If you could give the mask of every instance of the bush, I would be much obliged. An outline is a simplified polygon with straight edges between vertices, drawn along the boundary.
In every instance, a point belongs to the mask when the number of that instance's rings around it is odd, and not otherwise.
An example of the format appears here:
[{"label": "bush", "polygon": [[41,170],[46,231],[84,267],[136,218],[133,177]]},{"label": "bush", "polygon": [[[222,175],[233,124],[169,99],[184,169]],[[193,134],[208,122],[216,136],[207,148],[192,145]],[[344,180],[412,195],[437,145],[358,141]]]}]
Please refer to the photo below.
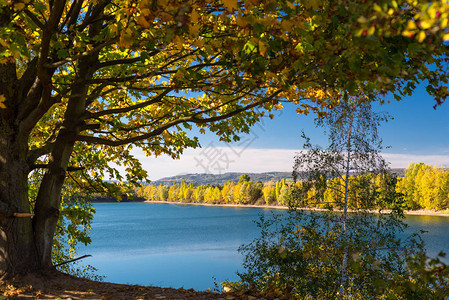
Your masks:
[{"label": "bush", "polygon": [[[291,210],[285,214],[276,215],[268,219],[261,217],[258,225],[261,229],[261,236],[248,245],[241,246],[239,250],[244,256],[244,264],[245,272],[239,273],[240,279],[239,284],[227,284],[228,288],[238,286],[252,293],[266,296],[302,299],[331,299],[339,297],[342,258],[345,247],[342,236],[343,229],[340,213],[330,212],[310,212],[299,210]],[[359,299],[437,299],[449,294],[448,268],[438,260],[428,260],[424,251],[424,245],[418,233],[404,239],[398,238],[405,226],[398,214],[380,214],[358,213],[349,215],[347,226],[349,255],[348,264],[348,284],[344,298]]]}]

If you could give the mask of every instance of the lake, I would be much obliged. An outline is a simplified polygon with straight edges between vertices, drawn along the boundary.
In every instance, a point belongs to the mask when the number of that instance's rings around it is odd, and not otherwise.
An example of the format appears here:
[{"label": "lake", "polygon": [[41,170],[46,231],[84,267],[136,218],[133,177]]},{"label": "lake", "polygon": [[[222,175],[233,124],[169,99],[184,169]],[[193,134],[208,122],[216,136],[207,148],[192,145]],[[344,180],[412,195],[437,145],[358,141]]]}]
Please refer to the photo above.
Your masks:
[{"label": "lake", "polygon": [[[261,214],[284,213],[286,211],[260,208],[246,208],[145,203],[95,203],[96,212],[92,227],[92,243],[85,247],[80,247],[79,255],[91,253],[92,257],[84,259],[83,263],[92,265],[98,269],[98,274],[105,276],[105,281],[112,282],[180,288],[192,288],[197,290],[214,289],[215,284],[228,280],[239,280],[236,271],[241,270],[242,256],[237,252],[237,248],[244,243],[248,243],[259,235],[259,230],[254,222]],[[449,253],[449,240],[447,236],[449,229],[449,217],[433,216],[407,216],[406,220],[409,225],[408,232],[423,229],[429,231],[424,236],[429,254],[436,255],[440,250]]]}]

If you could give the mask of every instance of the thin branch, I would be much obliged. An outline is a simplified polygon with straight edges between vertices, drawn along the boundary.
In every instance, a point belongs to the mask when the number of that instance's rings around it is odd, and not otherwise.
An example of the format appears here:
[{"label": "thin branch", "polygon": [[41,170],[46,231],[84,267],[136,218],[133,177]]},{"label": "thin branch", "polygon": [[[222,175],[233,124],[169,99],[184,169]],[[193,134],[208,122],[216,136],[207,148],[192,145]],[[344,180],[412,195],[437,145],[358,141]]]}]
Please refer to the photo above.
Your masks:
[{"label": "thin branch", "polygon": [[106,0],[97,5],[93,6],[93,9],[89,11],[88,15],[84,20],[82,24],[77,28],[78,30],[82,31],[89,25],[97,21],[98,17],[103,13],[104,9],[111,1],[112,0]]},{"label": "thin branch", "polygon": [[36,15],[35,15],[27,9],[24,10],[25,13],[35,24],[37,26],[41,29],[43,30],[45,27],[45,25],[38,19]]},{"label": "thin branch", "polygon": [[65,26],[66,26],[67,22],[69,22],[69,26],[75,24],[77,19],[78,19],[80,11],[81,11],[83,1],[81,0],[74,0],[71,5],[69,10],[67,13],[65,20],[61,23],[59,31],[60,33]]},{"label": "thin branch", "polygon": [[125,139],[112,141],[107,139],[93,136],[78,135],[75,139],[78,141],[83,141],[89,143],[98,144],[102,144],[110,146],[118,146],[140,141],[159,135],[166,130],[176,125],[183,123],[189,123],[202,124],[214,122],[226,119],[249,109],[253,108],[266,102],[270,101],[280,93],[282,92],[282,90],[278,90],[268,97],[266,98],[235,110],[224,115],[207,118],[199,118],[194,115],[180,118],[172,121],[148,133],[138,136]]},{"label": "thin branch", "polygon": [[[119,78],[114,77],[104,78],[100,78],[88,80],[85,82],[89,84],[112,83],[121,83],[143,79],[156,76],[161,76],[170,74],[174,74],[179,70],[168,70],[155,72],[153,71],[143,74],[130,76]],[[188,67],[186,70],[205,68],[219,65],[219,63],[205,63],[203,64],[199,64]],[[193,54],[190,54],[180,57],[174,60],[157,69],[161,70],[172,64],[176,61]]]},{"label": "thin branch", "polygon": [[[35,169],[48,169],[49,165],[47,164],[34,164],[30,167],[30,171],[34,170]],[[78,171],[85,170],[85,167],[69,167],[71,166],[67,167],[66,171],[70,172],[74,171]]]},{"label": "thin branch", "polygon": [[92,257],[92,255],[83,255],[83,256],[70,260],[60,263],[56,265],[53,266],[56,267],[69,263],[77,261],[83,259],[87,257]]},{"label": "thin branch", "polygon": [[108,115],[121,113],[125,113],[133,110],[145,107],[158,102],[159,101],[174,89],[169,89],[164,90],[163,92],[147,101],[134,105],[128,107],[112,109],[108,110],[100,111],[96,113],[91,114],[90,117],[96,119],[103,116]]},{"label": "thin branch", "polygon": [[[99,69],[105,67],[117,65],[126,64],[132,64],[141,60],[142,59],[139,55],[139,57],[125,59],[121,59],[117,60],[107,61],[99,63],[98,67]],[[159,50],[155,50],[147,54],[151,57],[154,56],[161,52]]]},{"label": "thin branch", "polygon": [[74,57],[68,57],[62,60],[51,63],[45,63],[43,66],[47,68],[56,68],[65,64],[69,62],[73,62],[78,60],[92,55],[93,54],[97,53],[102,49],[107,46],[112,44],[118,40],[118,38],[115,38],[110,40],[103,43],[99,44],[96,46],[91,50],[83,52],[81,54],[73,56]]}]

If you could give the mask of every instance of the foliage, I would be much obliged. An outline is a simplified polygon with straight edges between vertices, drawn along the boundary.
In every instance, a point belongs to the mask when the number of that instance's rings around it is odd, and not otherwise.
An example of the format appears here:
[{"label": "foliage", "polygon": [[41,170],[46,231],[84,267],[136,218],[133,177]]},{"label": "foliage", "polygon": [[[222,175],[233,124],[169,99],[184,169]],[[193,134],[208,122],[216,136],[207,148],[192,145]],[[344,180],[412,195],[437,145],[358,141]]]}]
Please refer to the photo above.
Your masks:
[{"label": "foliage", "polygon": [[[394,174],[382,173],[376,174],[372,173],[356,175],[352,174],[349,178],[349,190],[353,192],[348,194],[348,208],[354,210],[369,207],[373,209],[403,209],[410,210],[423,209],[444,210],[447,206],[449,194],[445,192],[449,186],[448,170],[430,166],[422,163],[416,164],[411,162],[404,177],[398,177]],[[246,204],[288,205],[290,200],[295,207],[342,209],[344,204],[340,192],[335,192],[334,186],[344,186],[341,178],[326,179],[325,190],[318,193],[323,197],[318,199],[314,186],[309,186],[306,192],[303,187],[304,182],[288,183],[284,180],[274,182],[270,181],[256,186],[255,182],[251,181],[247,183],[253,191],[257,191],[259,198],[254,197]],[[169,186],[161,185],[157,186],[150,184],[134,189],[137,195],[151,201],[162,201],[204,203],[204,191],[218,188],[221,194],[206,192],[209,196],[207,203],[228,204],[238,204],[235,200],[241,197],[241,184],[230,181],[220,185],[197,185],[182,183]],[[168,191],[172,187],[174,196],[162,199],[157,191],[163,189]],[[290,198],[286,200],[280,197],[282,187],[285,187]],[[418,178],[414,170],[422,169],[422,174]],[[360,195],[365,198],[365,202],[358,201]],[[277,185],[279,193],[275,194]]]},{"label": "foliage", "polygon": [[[242,246],[239,250],[244,256],[245,271],[239,274],[241,281],[235,285],[223,284],[233,289],[243,289],[254,295],[258,294],[274,298],[279,297],[295,299],[332,299],[337,297],[340,287],[340,270],[342,257],[346,247],[342,242],[343,226],[340,213],[330,212],[314,212],[299,210],[291,210],[283,215],[276,215],[268,219],[261,217],[258,225],[261,229],[261,236],[255,239],[252,243]],[[402,221],[402,215],[393,213],[383,214],[356,213],[348,215],[348,243],[349,253],[347,298],[355,299],[440,299],[449,293],[449,269],[437,259],[428,261],[424,251],[424,246],[419,234],[404,238],[402,232],[406,225]]]},{"label": "foliage", "polygon": [[442,210],[449,208],[449,171],[435,166],[434,167],[420,163],[417,164],[411,163],[405,171],[405,177],[400,179],[397,186],[397,190],[404,194],[405,204],[411,209],[417,209],[421,208],[425,209]]},{"label": "foliage", "polygon": [[[107,178],[136,185],[146,178],[146,172],[133,154],[134,147],[141,148],[147,156],[167,154],[177,159],[187,147],[199,147],[198,138],[189,131],[195,127],[201,134],[208,130],[227,142],[239,140],[239,133],[248,131],[251,126],[274,110],[281,110],[283,100],[297,104],[298,113],[320,112],[323,108],[332,106],[345,95],[369,95],[371,100],[385,101],[380,98],[390,92],[398,99],[411,94],[419,82],[426,81],[427,91],[440,104],[449,96],[445,63],[449,7],[445,1],[430,2],[421,0],[385,1],[374,3],[367,1],[205,1],[64,0],[44,1],[0,1],[0,150],[1,218],[9,222],[9,216],[18,209],[22,212],[34,211],[34,219],[22,219],[6,233],[9,254],[5,256],[7,271],[15,270],[15,266],[32,265],[37,269],[51,267],[51,245],[56,226],[62,214],[54,213],[65,208],[60,199],[64,185],[69,185],[83,195],[85,187],[104,193],[120,195],[120,184],[107,184]],[[233,190],[239,202],[248,203],[257,194],[246,186],[240,191]],[[198,199],[209,201],[220,194],[215,189],[198,191]],[[40,182],[26,182],[36,169],[46,170]],[[35,198],[28,199],[27,184],[39,185]],[[168,200],[169,191],[161,186],[157,191],[159,199]],[[125,177],[117,171],[116,165],[126,168]],[[284,195],[286,188],[276,189],[276,195]],[[81,219],[90,216],[88,212],[76,216]],[[35,261],[22,264],[23,259]],[[15,247],[22,249],[13,253]]]},{"label": "foliage", "polygon": [[[302,186],[289,196],[303,204],[310,199],[326,205],[325,197],[343,211],[338,213],[326,212],[318,213],[296,210],[294,201],[290,200],[291,209],[284,219],[274,219],[267,222],[262,218],[260,224],[262,235],[252,243],[241,247],[240,251],[244,254],[246,272],[240,275],[242,284],[250,290],[276,296],[283,295],[287,298],[326,299],[367,299],[397,297],[418,298],[423,297],[440,298],[449,291],[448,275],[449,269],[438,261],[428,266],[423,244],[418,234],[405,243],[399,236],[405,226],[402,221],[401,194],[394,190],[395,178],[386,176],[386,163],[380,155],[381,141],[376,131],[381,121],[385,121],[385,116],[372,112],[370,103],[357,98],[351,98],[333,108],[317,120],[317,125],[325,127],[329,135],[329,145],[326,150],[312,146],[307,138],[304,151],[295,156],[294,179],[299,174],[307,177],[301,181]],[[376,176],[385,187],[379,192],[376,187]],[[389,214],[380,213],[385,206],[392,208]],[[379,214],[374,214],[368,210],[380,206]],[[437,276],[428,280],[428,271]],[[349,207],[356,212],[348,214]],[[351,172],[359,176],[350,176]]]}]

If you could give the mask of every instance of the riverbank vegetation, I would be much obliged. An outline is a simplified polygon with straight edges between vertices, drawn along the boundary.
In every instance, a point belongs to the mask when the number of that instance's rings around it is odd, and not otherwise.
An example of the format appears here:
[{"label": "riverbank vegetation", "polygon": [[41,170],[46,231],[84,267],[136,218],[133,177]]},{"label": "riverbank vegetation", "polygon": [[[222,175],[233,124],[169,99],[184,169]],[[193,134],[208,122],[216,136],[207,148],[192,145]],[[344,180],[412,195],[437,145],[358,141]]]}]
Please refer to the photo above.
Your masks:
[{"label": "riverbank vegetation", "polygon": [[[403,221],[403,194],[396,191],[395,180],[379,181],[387,184],[375,186],[376,174],[385,175],[388,171],[387,164],[380,154],[382,147],[377,128],[382,122],[388,120],[388,115],[374,112],[369,103],[361,102],[359,98],[353,98],[338,105],[316,120],[316,125],[325,128],[328,135],[329,145],[325,148],[310,143],[310,139],[303,134],[305,141],[303,148],[295,157],[293,175],[295,179],[302,177],[299,193],[291,194],[290,209],[287,215],[260,220],[261,235],[251,243],[240,247],[239,251],[244,255],[244,271],[239,273],[240,281],[228,287],[232,289],[242,289],[293,299],[425,299],[439,299],[449,294],[449,270],[439,257],[429,260],[419,233],[403,236],[406,225]],[[342,206],[342,213],[332,212],[330,206],[326,212],[307,212],[297,208],[311,203]],[[390,212],[383,214],[373,214],[373,208],[381,211],[387,208]],[[357,213],[347,214],[351,207]],[[351,173],[360,175],[350,177]]]},{"label": "riverbank vegetation", "polygon": [[[399,100],[412,94],[421,82],[425,82],[426,90],[438,106],[449,96],[447,85],[447,53],[449,5],[443,1],[387,1],[382,3],[334,1],[143,1],[112,0],[100,1],[32,1],[0,1],[0,194],[0,276],[5,279],[25,274],[51,274],[60,260],[72,257],[77,242],[88,243],[93,210],[85,200],[91,192],[120,197],[120,183],[138,184],[147,178],[147,172],[132,150],[137,148],[149,156],[167,155],[178,159],[185,149],[200,147],[198,133],[211,132],[224,142],[236,141],[256,123],[282,109],[285,102],[293,103],[298,114],[323,114],[323,110],[354,97],[363,97],[366,102],[384,102],[387,94]],[[285,205],[295,190],[302,190],[303,186],[282,182],[271,186],[243,179],[240,183],[196,189],[192,187],[156,187],[161,200],[249,203],[262,201]],[[413,184],[412,195],[431,195]],[[117,166],[125,167],[125,175],[119,172]],[[422,205],[415,198],[409,204]],[[304,205],[331,205],[320,203],[305,203]],[[354,199],[349,205],[359,205]]]},{"label": "riverbank vegetation", "polygon": [[[388,173],[378,174],[366,174],[357,176],[351,175],[349,182],[353,187],[348,197],[348,208],[353,209],[359,208],[362,204],[357,200],[361,192],[357,187],[363,183],[370,185],[368,198],[375,202],[375,207],[384,207],[391,208],[393,204],[400,202],[403,209],[412,210],[424,209],[429,210],[447,210],[449,206],[449,170],[420,163],[411,163],[405,171],[404,177],[397,177]],[[193,203],[224,204],[261,205],[288,206],[292,195],[299,193],[303,187],[303,182],[288,182],[284,179],[276,182],[272,181],[264,183],[260,181],[253,181],[244,176],[237,182],[227,182],[222,185],[203,185],[195,186],[184,181],[170,185],[154,185],[150,184],[136,189],[135,193],[149,201],[159,201]],[[296,204],[300,207],[323,208],[331,208],[338,209],[342,208],[343,203],[334,190],[327,188],[322,201],[316,201],[313,190],[309,191],[306,197]],[[330,179],[336,181],[341,179]],[[391,198],[396,195],[396,199]]]}]

